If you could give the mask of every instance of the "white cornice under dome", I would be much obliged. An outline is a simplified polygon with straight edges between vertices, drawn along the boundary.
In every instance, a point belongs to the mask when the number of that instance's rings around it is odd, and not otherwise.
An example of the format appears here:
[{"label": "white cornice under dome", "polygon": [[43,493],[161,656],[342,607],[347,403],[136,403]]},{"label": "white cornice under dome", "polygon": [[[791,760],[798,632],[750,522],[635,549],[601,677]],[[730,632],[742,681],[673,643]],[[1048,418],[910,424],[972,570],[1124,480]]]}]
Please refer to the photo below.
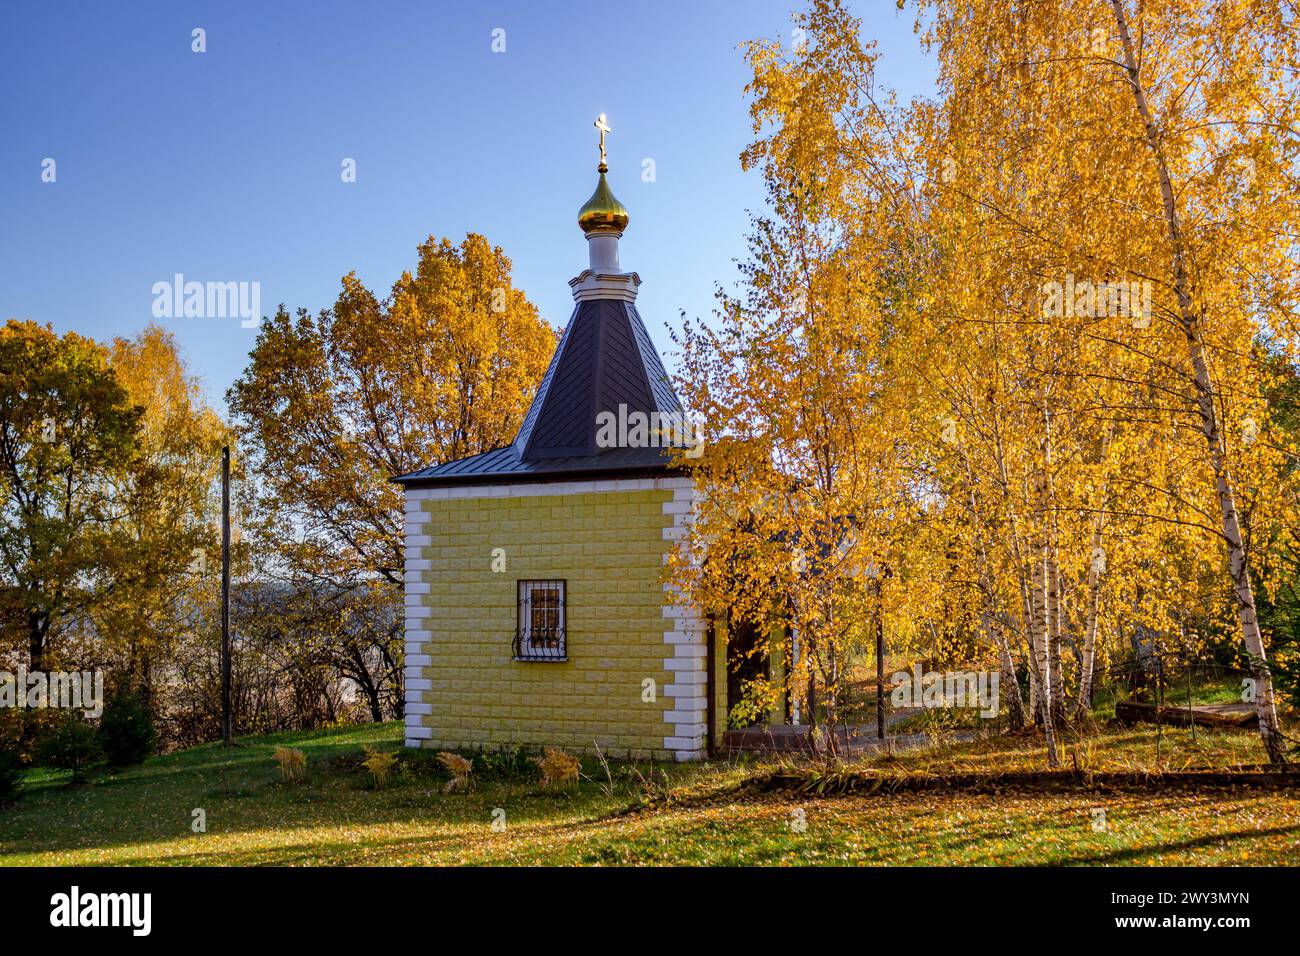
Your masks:
[{"label": "white cornice under dome", "polygon": [[635,301],[641,280],[637,272],[611,272],[588,269],[569,281],[575,301],[580,302],[601,299],[611,299],[631,302]]}]

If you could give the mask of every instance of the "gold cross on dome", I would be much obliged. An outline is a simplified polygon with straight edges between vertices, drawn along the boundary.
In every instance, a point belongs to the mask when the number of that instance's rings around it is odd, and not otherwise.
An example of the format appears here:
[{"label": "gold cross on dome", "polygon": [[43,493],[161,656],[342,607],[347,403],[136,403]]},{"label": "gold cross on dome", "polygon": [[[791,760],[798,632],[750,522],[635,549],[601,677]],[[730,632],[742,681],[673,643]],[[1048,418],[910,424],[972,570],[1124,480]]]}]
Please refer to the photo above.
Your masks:
[{"label": "gold cross on dome", "polygon": [[612,131],[607,122],[606,115],[601,112],[593,124],[600,132],[599,141],[600,158],[601,164],[606,164],[605,134]]}]

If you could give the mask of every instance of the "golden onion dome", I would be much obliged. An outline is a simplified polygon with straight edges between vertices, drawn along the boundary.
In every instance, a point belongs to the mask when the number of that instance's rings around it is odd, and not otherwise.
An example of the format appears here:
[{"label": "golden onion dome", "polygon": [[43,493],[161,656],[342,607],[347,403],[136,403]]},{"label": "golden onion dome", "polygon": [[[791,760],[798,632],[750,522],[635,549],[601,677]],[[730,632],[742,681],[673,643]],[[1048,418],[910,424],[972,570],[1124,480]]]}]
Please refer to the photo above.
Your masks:
[{"label": "golden onion dome", "polygon": [[601,233],[622,233],[629,223],[629,215],[627,209],[613,194],[606,180],[607,166],[603,161],[598,167],[599,181],[593,194],[579,210],[578,223],[584,234]]}]

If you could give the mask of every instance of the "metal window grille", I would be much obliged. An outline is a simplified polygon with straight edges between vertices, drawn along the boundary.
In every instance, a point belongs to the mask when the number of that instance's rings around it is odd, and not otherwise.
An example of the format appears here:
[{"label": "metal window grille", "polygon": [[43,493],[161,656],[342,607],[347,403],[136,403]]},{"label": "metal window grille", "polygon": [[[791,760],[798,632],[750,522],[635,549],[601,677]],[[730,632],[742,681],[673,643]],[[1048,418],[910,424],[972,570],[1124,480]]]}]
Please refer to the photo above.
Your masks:
[{"label": "metal window grille", "polygon": [[531,661],[567,661],[567,646],[565,629],[566,607],[566,581],[557,579],[544,580],[518,580],[518,619],[513,648],[513,659]]}]

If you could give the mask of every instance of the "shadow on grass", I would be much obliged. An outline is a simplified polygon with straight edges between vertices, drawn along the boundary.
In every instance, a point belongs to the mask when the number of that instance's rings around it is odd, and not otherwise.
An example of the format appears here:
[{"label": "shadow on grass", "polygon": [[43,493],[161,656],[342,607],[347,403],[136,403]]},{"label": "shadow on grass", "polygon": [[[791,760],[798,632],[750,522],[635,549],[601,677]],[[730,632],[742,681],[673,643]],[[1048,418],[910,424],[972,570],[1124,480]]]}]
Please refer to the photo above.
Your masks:
[{"label": "shadow on grass", "polygon": [[[236,824],[210,812],[209,821],[223,820],[200,837],[173,831],[151,840],[138,834],[112,842],[100,836],[87,844],[13,848],[8,853],[47,853],[126,849],[104,861],[112,865],[366,865],[399,865],[413,861],[389,858],[392,854],[437,853],[471,845],[482,847],[483,857],[472,862],[493,863],[493,856],[510,856],[511,841],[548,843],[564,831],[595,825],[618,799],[591,793],[539,793],[531,785],[491,784],[469,794],[447,795],[408,783],[377,792],[337,786],[310,792],[303,788],[291,792],[305,812],[293,817],[272,814],[273,819],[244,818]],[[492,812],[499,805],[510,806],[510,828],[504,835],[491,832]],[[413,828],[416,832],[394,837],[390,828]],[[338,797],[356,798],[345,808]],[[35,859],[36,865],[61,861]],[[210,839],[217,845],[200,846]]]},{"label": "shadow on grass", "polygon": [[[214,762],[177,766],[166,758],[156,760],[170,771],[146,765],[109,782],[76,789],[46,788],[25,795],[16,806],[0,815],[0,866],[25,856],[33,864],[65,862],[53,857],[99,850],[94,863],[153,864],[281,862],[325,861],[336,853],[335,830],[363,830],[365,843],[343,843],[356,858],[393,841],[385,837],[384,827],[419,827],[422,836],[396,840],[414,847],[427,843],[431,850],[467,837],[467,831],[480,827],[487,832],[495,806],[509,805],[512,827],[544,825],[549,831],[612,812],[632,800],[633,792],[625,786],[606,797],[597,784],[586,782],[579,791],[543,792],[532,782],[484,780],[469,794],[443,794],[441,781],[401,777],[382,790],[371,789],[365,772],[329,764],[329,756],[361,753],[353,741],[336,738],[321,745],[300,748],[313,754],[307,781],[294,784],[281,783],[270,755],[275,741],[258,742],[261,756],[217,751]],[[191,832],[192,810],[204,809],[209,832],[196,836]],[[211,849],[188,853],[187,844],[205,840],[220,841]],[[317,831],[325,842],[317,843],[295,833]],[[284,847],[256,847],[263,832],[267,843],[282,841]],[[292,849],[319,845],[320,853]]]},{"label": "shadow on grass", "polygon": [[[1200,849],[1241,840],[1255,840],[1266,837],[1300,833],[1300,825],[1251,830],[1214,833],[1156,845],[1128,847],[1101,852],[1069,856],[1060,860],[1060,865],[1103,865],[1113,863],[1145,863],[1147,857],[1171,854],[1179,851]],[[1242,865],[1251,865],[1247,861]]]}]

